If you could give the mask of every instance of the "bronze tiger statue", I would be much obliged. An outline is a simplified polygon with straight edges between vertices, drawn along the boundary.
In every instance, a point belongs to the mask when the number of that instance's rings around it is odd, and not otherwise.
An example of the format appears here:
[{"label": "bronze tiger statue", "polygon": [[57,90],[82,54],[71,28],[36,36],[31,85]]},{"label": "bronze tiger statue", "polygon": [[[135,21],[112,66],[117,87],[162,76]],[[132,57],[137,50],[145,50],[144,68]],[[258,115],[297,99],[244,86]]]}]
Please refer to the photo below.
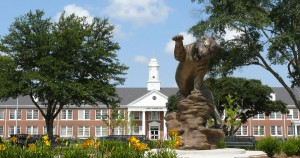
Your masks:
[{"label": "bronze tiger statue", "polygon": [[175,35],[172,39],[175,43],[174,55],[175,59],[179,62],[176,72],[176,77],[175,75],[176,82],[180,90],[177,93],[177,102],[184,99],[191,94],[191,91],[196,91],[201,92],[203,96],[207,99],[211,110],[210,115],[214,119],[215,123],[214,128],[221,128],[221,121],[219,113],[214,103],[213,98],[212,92],[203,84],[205,74],[208,70],[208,67],[211,59],[215,57],[218,51],[219,47],[218,45],[211,37],[205,36],[200,40],[202,41],[197,41],[188,45],[183,45],[183,35]]}]

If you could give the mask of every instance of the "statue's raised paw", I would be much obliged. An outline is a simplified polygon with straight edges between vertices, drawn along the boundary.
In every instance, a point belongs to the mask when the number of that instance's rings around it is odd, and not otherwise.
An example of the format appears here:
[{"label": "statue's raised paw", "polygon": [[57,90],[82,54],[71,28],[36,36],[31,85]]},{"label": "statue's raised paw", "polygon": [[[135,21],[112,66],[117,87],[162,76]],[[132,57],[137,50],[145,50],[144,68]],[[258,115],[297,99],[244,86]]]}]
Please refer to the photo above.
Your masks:
[{"label": "statue's raised paw", "polygon": [[182,41],[184,39],[182,35],[177,35],[171,38],[173,39],[171,40],[176,41]]}]

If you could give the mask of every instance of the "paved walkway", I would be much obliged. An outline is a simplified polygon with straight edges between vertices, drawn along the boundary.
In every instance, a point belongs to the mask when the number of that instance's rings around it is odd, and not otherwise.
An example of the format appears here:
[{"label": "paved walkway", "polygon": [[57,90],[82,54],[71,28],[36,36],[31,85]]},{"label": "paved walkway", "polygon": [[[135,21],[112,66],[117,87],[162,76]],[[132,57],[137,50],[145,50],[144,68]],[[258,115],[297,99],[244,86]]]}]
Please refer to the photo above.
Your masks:
[{"label": "paved walkway", "polygon": [[249,151],[242,149],[228,148],[224,148],[226,149],[222,149],[204,150],[176,150],[177,153],[179,158],[251,158],[249,157],[253,158],[262,156],[266,156],[266,154],[264,152],[260,151]]}]

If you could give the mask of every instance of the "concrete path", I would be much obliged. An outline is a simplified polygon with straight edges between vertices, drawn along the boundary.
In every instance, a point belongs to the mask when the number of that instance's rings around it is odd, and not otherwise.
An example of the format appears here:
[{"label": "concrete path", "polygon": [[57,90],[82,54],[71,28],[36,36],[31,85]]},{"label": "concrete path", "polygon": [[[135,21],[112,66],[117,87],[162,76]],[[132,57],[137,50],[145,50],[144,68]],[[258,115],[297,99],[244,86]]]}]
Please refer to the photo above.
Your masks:
[{"label": "concrete path", "polygon": [[177,154],[179,158],[253,158],[262,156],[266,156],[266,154],[264,152],[260,151],[249,151],[242,149],[228,148],[224,148],[226,149],[222,149],[204,150],[176,150]]}]

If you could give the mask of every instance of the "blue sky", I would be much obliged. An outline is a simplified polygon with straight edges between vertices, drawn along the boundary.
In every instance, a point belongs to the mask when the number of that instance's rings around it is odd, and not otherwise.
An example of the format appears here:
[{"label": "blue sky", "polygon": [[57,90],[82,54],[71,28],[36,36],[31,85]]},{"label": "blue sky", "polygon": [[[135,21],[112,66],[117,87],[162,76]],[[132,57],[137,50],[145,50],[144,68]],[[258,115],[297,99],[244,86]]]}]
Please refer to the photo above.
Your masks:
[{"label": "blue sky", "polygon": [[[148,78],[148,63],[151,58],[156,58],[160,66],[160,79],[162,87],[172,87],[177,86],[174,79],[176,67],[178,63],[173,57],[172,51],[174,43],[171,40],[172,36],[179,34],[183,34],[185,38],[184,42],[187,44],[193,42],[195,38],[187,34],[187,30],[201,19],[205,19],[205,15],[199,13],[200,5],[189,0],[98,0],[91,0],[87,1],[79,0],[53,0],[49,1],[33,0],[2,0],[1,3],[0,17],[1,21],[0,28],[0,36],[7,34],[10,25],[16,17],[26,14],[31,10],[41,9],[45,11],[46,17],[50,17],[55,21],[58,15],[65,10],[67,14],[74,13],[80,16],[108,18],[111,24],[115,25],[115,35],[114,39],[122,48],[117,52],[120,62],[130,67],[125,77],[127,82],[121,87],[146,87],[146,83]],[[266,84],[272,87],[281,87],[280,83],[268,72],[259,67],[251,66],[237,70],[234,74],[234,76],[261,80],[263,84]],[[287,75],[286,68],[277,65],[276,69],[284,79]],[[227,36],[231,36],[230,32]]]}]

